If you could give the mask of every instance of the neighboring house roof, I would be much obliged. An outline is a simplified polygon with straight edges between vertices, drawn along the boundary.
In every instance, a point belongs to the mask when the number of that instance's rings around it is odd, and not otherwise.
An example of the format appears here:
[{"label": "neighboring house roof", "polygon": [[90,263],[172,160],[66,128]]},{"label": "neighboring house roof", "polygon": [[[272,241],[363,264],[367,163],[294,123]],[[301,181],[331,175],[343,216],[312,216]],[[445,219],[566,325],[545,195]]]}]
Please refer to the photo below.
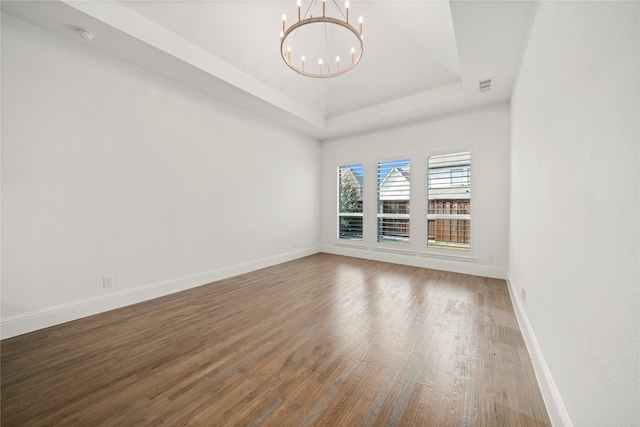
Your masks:
[{"label": "neighboring house roof", "polygon": [[356,186],[360,189],[362,189],[363,183],[363,175],[354,173],[352,169],[347,167],[346,171],[344,171],[343,175],[343,179],[345,179],[349,181],[352,185]]},{"label": "neighboring house roof", "polygon": [[[380,184],[379,193],[380,200],[387,201],[401,201],[410,199],[410,172],[402,168],[392,168]],[[436,188],[429,189],[429,200],[458,199],[470,199],[470,184],[451,185],[450,183]],[[452,169],[456,169],[456,167],[443,167],[439,172],[450,173]]]},{"label": "neighboring house roof", "polygon": [[389,172],[380,184],[379,191],[379,196],[380,200],[410,200],[410,172],[402,168],[394,167]]},{"label": "neighboring house roof", "polygon": [[362,200],[363,176],[361,173],[356,173],[350,168],[345,169],[347,170],[343,170],[343,173],[341,179],[347,182],[356,188],[358,196],[358,200]]}]

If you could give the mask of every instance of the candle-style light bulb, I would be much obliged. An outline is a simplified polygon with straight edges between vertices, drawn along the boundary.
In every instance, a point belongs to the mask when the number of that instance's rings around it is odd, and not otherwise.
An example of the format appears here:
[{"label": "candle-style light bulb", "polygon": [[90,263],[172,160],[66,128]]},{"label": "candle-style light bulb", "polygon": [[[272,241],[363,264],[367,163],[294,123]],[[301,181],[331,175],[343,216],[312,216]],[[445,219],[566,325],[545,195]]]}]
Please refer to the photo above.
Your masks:
[{"label": "candle-style light bulb", "polygon": [[355,62],[355,48],[352,47],[351,50],[351,54],[352,64],[356,63]]},{"label": "candle-style light bulb", "polygon": [[336,56],[336,72],[339,72],[339,66],[340,60],[339,56]]},{"label": "candle-style light bulb", "polygon": [[297,7],[298,17],[298,21],[302,20],[301,19],[301,0],[297,0]]},{"label": "candle-style light bulb", "polygon": [[345,5],[346,15],[346,23],[350,22],[349,21],[349,1],[346,1]]},{"label": "candle-style light bulb", "polygon": [[290,63],[291,49],[291,48],[289,45],[287,48],[287,62]]},{"label": "candle-style light bulb", "polygon": [[326,4],[325,0],[322,0],[322,5],[323,17],[325,17]]},{"label": "candle-style light bulb", "polygon": [[360,35],[362,39],[363,31],[363,17],[361,17],[363,16],[359,17],[359,25]]},{"label": "candle-style light bulb", "polygon": [[286,16],[284,13],[282,16],[282,30],[284,34],[286,21]]},{"label": "candle-style light bulb", "polygon": [[319,67],[320,71],[319,73],[321,76],[322,72],[322,68],[323,60],[321,59],[319,59],[318,64],[319,62]]},{"label": "candle-style light bulb", "polygon": [[301,59],[301,66],[302,72],[304,72],[305,66],[305,56],[302,56]]},{"label": "candle-style light bulb", "polygon": [[284,33],[282,30],[280,33],[280,38],[282,39],[284,35]]}]

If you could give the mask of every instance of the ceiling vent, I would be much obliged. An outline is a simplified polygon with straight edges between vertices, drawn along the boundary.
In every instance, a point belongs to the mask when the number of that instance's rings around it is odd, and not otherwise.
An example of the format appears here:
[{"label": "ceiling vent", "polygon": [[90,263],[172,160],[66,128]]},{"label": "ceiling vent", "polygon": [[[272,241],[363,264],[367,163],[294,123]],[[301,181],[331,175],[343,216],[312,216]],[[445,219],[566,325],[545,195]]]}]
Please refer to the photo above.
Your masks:
[{"label": "ceiling vent", "polygon": [[492,91],[493,87],[494,78],[488,78],[490,79],[485,79],[478,81],[478,92],[480,93]]}]

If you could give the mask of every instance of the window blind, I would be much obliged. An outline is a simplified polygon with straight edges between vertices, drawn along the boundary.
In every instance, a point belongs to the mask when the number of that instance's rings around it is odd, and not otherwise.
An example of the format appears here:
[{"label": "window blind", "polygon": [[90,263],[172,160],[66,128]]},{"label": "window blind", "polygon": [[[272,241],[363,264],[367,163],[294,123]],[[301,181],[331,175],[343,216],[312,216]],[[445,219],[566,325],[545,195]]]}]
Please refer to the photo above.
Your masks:
[{"label": "window blind", "polygon": [[378,163],[378,181],[377,202],[378,206],[377,217],[377,241],[383,243],[409,244],[410,238],[410,159],[401,159]]},{"label": "window blind", "polygon": [[467,151],[428,156],[428,164],[427,185],[428,191],[427,228],[428,232],[427,241],[428,247],[469,251],[471,235],[471,151]]},{"label": "window blind", "polygon": [[363,183],[364,169],[363,164],[352,164],[354,165],[338,166],[338,238],[350,240],[362,240],[363,236]]}]

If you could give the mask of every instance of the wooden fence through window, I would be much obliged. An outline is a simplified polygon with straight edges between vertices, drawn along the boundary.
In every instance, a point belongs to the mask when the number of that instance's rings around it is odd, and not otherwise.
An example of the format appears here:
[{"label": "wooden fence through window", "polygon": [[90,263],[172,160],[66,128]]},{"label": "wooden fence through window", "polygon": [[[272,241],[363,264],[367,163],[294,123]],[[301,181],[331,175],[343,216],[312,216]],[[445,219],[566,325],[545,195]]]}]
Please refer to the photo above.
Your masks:
[{"label": "wooden fence through window", "polygon": [[[450,219],[439,218],[428,220],[428,239],[431,241],[461,245],[469,245],[470,241],[470,220],[466,219]],[[429,214],[444,215],[470,215],[470,200],[429,200]]]}]

